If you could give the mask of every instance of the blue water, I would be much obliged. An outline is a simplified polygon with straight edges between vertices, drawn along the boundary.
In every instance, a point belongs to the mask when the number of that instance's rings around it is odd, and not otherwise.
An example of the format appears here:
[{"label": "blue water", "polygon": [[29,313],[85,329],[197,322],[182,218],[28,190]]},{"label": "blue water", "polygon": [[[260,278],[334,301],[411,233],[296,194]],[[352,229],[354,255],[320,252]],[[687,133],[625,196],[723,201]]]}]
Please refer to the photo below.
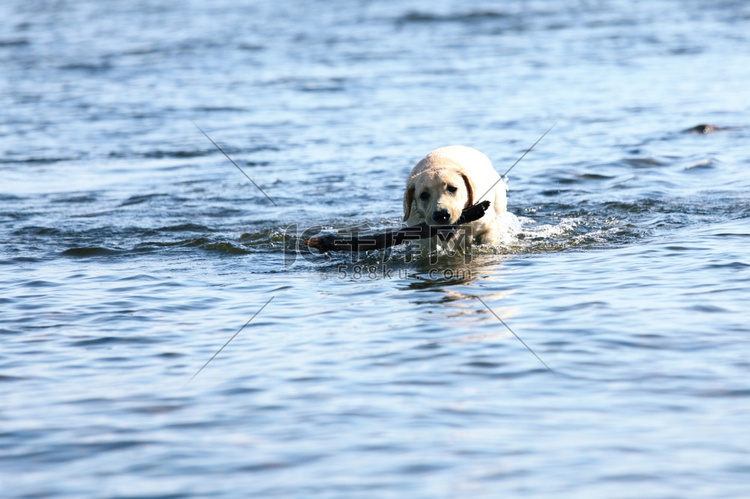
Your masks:
[{"label": "blue water", "polygon": [[[747,497],[750,493],[750,360],[750,173],[750,4],[731,0],[582,1],[229,2],[4,1],[0,9],[0,497]],[[471,258],[442,256],[435,262],[413,257],[403,248],[350,258],[297,251],[299,234],[399,227],[405,177],[419,157],[440,146],[460,143],[481,149],[502,173],[553,123],[556,127],[510,173],[509,208],[523,224],[512,242],[500,248],[476,248]],[[253,186],[199,131],[193,122],[215,139],[269,197]]]}]

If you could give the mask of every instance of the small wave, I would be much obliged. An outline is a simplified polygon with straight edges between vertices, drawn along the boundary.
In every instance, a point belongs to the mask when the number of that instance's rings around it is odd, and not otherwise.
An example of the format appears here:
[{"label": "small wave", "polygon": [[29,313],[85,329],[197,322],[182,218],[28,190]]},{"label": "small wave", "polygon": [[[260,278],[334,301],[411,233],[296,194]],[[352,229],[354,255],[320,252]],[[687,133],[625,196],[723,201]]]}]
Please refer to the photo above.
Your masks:
[{"label": "small wave", "polygon": [[139,195],[131,196],[119,206],[126,206],[138,204],[158,198],[170,197],[170,194],[157,193],[155,194]]},{"label": "small wave", "polygon": [[69,203],[73,204],[82,203],[88,203],[97,201],[98,197],[94,194],[78,194],[72,193],[69,195],[62,196],[56,198],[51,201],[54,203]]},{"label": "small wave", "polygon": [[145,235],[150,236],[160,233],[165,232],[199,232],[203,233],[213,231],[209,227],[202,225],[190,223],[181,224],[170,226],[161,227],[156,229],[152,229],[146,232]]},{"label": "small wave", "polygon": [[715,168],[715,164],[717,160],[713,158],[708,158],[691,164],[685,167],[685,170],[690,170],[694,169],[703,170],[709,170]]},{"label": "small wave", "polygon": [[111,63],[105,61],[97,63],[76,63],[66,64],[59,66],[59,69],[65,71],[80,71],[92,73],[97,73],[107,71],[113,68]]},{"label": "small wave", "polygon": [[70,343],[71,346],[76,346],[87,347],[105,345],[129,343],[142,344],[158,343],[158,340],[150,337],[142,336],[134,337],[112,336],[104,336],[102,337],[95,337],[77,340]]},{"label": "small wave", "polygon": [[597,215],[577,213],[567,213],[551,223],[541,223],[533,218],[521,217],[522,229],[517,233],[516,241],[508,246],[508,250],[517,254],[530,254],[561,251],[573,249],[589,249],[626,244],[642,237],[644,233],[623,219],[613,216],[602,217]]},{"label": "small wave", "polygon": [[14,236],[20,236],[35,235],[40,236],[59,237],[63,235],[63,231],[58,228],[52,227],[28,226],[15,230],[13,233]]},{"label": "small wave", "polygon": [[0,159],[0,164],[49,164],[68,161],[74,161],[80,159],[80,157],[27,157],[29,158],[11,159],[6,158]]},{"label": "small wave", "polygon": [[637,157],[633,158],[627,158],[623,159],[623,162],[628,165],[638,168],[648,168],[661,166],[665,165],[665,163],[654,158],[650,157]]},{"label": "small wave", "polygon": [[69,257],[82,257],[103,256],[107,256],[116,255],[122,253],[121,251],[102,247],[77,247],[68,249],[62,252],[61,255]]},{"label": "small wave", "polygon": [[253,252],[230,242],[208,242],[200,245],[201,248],[207,251],[216,251],[237,254],[249,254]]},{"label": "small wave", "polygon": [[240,50],[253,52],[258,51],[265,50],[266,46],[261,44],[249,43],[246,42],[238,44],[237,48]]},{"label": "small wave", "polygon": [[22,46],[29,45],[30,42],[26,39],[22,38],[17,39],[10,39],[0,40],[0,48],[7,47],[17,47]]},{"label": "small wave", "polygon": [[723,233],[718,233],[713,235],[713,237],[750,237],[750,233],[743,233],[725,232],[721,232]]},{"label": "small wave", "polygon": [[217,240],[205,237],[192,238],[176,241],[154,241],[144,242],[138,245],[136,249],[139,251],[145,251],[154,247],[161,247],[163,248],[170,247],[198,248],[208,251],[214,251],[238,254],[248,254],[256,252],[234,242],[225,240]]},{"label": "small wave", "polygon": [[467,23],[509,18],[513,16],[509,14],[493,10],[484,10],[482,11],[471,11],[463,13],[441,14],[436,14],[429,12],[411,11],[397,19],[397,24],[410,23]]},{"label": "small wave", "polygon": [[235,106],[197,106],[192,109],[198,113],[223,112],[247,112],[248,110],[247,108]]},{"label": "small wave", "polygon": [[23,286],[27,288],[37,288],[58,287],[62,284],[58,282],[47,281],[43,280],[31,280],[33,281],[23,282]]},{"label": "small wave", "polygon": [[239,239],[242,244],[248,247],[265,248],[278,247],[281,245],[292,244],[292,235],[285,232],[274,229],[267,229],[252,233],[243,233]]},{"label": "small wave", "polygon": [[744,270],[750,268],[750,264],[738,261],[731,262],[722,264],[711,264],[707,266],[707,268],[714,269]]},{"label": "small wave", "polygon": [[141,154],[142,157],[152,159],[177,158],[191,158],[208,156],[209,154],[213,153],[213,150],[204,149],[202,150],[174,150],[170,151],[166,150],[158,150],[148,151]]}]

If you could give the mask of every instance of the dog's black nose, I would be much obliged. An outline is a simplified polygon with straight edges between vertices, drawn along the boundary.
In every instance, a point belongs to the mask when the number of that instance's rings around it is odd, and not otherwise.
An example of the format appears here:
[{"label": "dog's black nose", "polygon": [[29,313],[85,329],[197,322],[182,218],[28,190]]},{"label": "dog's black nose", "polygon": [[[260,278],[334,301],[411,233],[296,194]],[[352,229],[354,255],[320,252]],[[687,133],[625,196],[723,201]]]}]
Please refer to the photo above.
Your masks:
[{"label": "dog's black nose", "polygon": [[450,218],[450,212],[446,209],[441,209],[433,212],[432,217],[435,222],[439,224],[444,224],[448,222]]}]

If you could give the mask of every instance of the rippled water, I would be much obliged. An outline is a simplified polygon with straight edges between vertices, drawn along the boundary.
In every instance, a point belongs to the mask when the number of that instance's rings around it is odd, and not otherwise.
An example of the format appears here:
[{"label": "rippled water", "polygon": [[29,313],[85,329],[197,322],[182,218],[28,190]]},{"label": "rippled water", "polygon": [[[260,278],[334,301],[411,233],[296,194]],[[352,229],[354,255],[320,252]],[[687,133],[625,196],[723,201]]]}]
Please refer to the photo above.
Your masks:
[{"label": "rippled water", "polygon": [[[745,2],[725,0],[466,2],[146,2],[9,0],[0,4],[0,272],[3,292],[0,298],[0,488],[3,497],[501,497],[746,497],[750,491],[749,377],[750,215],[749,135],[750,9]],[[297,251],[298,236],[323,231],[398,227],[405,176],[417,160],[435,147],[458,143],[480,148],[503,172],[554,122],[558,125],[510,174],[509,208],[523,223],[510,244],[429,262],[399,248],[354,258]],[[200,125],[258,183],[269,201],[192,124]]]}]

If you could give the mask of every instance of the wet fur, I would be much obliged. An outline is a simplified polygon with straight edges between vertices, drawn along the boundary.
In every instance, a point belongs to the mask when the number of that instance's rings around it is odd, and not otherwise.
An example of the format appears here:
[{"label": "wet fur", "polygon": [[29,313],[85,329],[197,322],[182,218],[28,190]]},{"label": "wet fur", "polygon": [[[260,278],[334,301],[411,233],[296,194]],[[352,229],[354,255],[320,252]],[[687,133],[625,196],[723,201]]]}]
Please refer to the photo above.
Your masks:
[{"label": "wet fur", "polygon": [[[507,208],[506,185],[492,165],[488,157],[474,148],[463,146],[447,146],[431,152],[416,164],[408,177],[403,200],[404,220],[409,227],[424,222],[430,225],[443,225],[455,223],[459,218],[464,208],[483,200],[490,200],[491,207],[481,219],[462,226],[463,233],[471,235],[471,242],[481,244],[496,245],[500,243],[501,219]],[[445,209],[449,215],[449,220],[435,220],[435,214],[444,215]],[[430,249],[436,248],[436,241],[432,240],[423,240],[423,245],[430,245]]]}]

